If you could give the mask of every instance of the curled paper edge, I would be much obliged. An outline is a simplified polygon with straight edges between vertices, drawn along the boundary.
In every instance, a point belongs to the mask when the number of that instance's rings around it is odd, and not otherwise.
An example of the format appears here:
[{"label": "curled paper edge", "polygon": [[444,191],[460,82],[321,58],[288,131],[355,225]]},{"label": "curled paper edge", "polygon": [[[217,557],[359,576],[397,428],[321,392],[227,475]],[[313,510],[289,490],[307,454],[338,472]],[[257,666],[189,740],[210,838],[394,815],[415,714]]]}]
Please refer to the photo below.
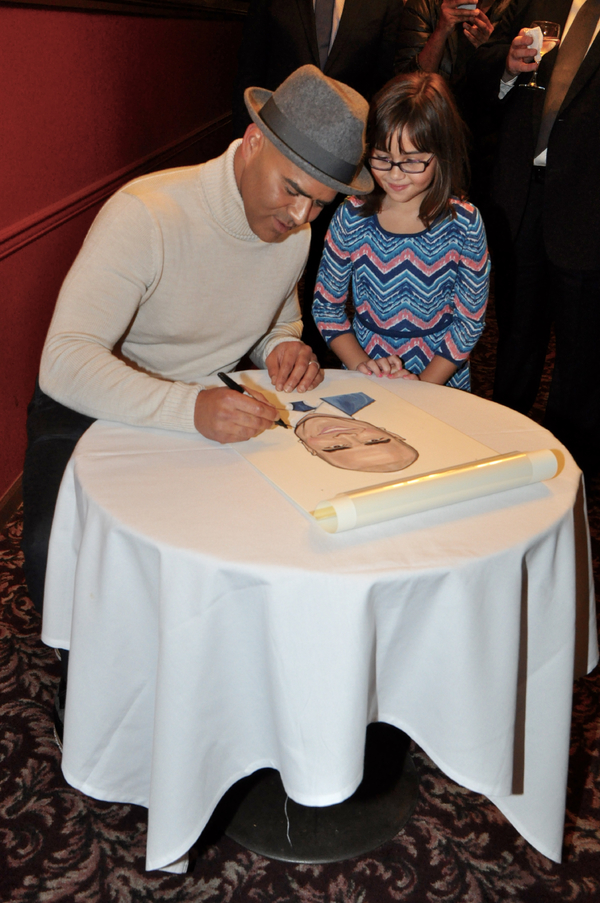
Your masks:
[{"label": "curled paper edge", "polygon": [[562,456],[558,451],[545,449],[531,452],[512,452],[437,471],[430,472],[337,495],[333,499],[320,502],[312,513],[321,527],[329,533],[344,532],[360,526],[387,521],[395,518],[489,495],[553,478],[558,471]]}]

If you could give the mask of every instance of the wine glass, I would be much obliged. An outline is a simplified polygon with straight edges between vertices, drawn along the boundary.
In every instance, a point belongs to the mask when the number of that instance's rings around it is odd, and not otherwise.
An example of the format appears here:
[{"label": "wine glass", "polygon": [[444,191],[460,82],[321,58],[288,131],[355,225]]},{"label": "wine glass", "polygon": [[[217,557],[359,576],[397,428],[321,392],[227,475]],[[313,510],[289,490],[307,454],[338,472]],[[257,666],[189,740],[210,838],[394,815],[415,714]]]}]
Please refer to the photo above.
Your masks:
[{"label": "wine glass", "polygon": [[[560,24],[548,21],[535,21],[531,23],[531,28],[538,26],[541,30],[543,38],[540,53],[542,57],[560,43]],[[523,86],[539,90],[545,90],[545,88],[537,84],[537,69],[531,75],[529,82]]]}]

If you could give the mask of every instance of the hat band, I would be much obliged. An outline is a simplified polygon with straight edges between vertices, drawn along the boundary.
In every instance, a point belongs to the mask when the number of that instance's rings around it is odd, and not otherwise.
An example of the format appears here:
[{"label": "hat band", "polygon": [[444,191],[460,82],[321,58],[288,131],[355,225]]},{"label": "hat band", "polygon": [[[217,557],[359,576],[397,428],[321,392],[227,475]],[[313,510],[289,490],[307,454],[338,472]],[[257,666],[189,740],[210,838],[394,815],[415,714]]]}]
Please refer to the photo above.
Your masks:
[{"label": "hat band", "polygon": [[306,161],[314,166],[324,174],[344,184],[350,184],[354,178],[358,167],[340,159],[318,145],[298,130],[294,124],[282,113],[271,96],[261,109],[259,114],[264,123],[289,147]]}]

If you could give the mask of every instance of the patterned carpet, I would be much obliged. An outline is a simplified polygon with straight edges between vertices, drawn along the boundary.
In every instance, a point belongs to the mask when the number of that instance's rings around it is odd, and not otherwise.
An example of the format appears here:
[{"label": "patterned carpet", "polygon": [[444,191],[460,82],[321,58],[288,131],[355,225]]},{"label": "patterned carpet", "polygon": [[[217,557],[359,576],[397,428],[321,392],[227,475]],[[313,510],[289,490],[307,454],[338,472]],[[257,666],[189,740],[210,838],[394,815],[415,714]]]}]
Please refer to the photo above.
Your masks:
[{"label": "patterned carpet", "polygon": [[[54,652],[40,644],[39,623],[24,586],[20,545],[21,522],[18,514],[0,537],[0,759],[0,900],[26,903],[95,903],[153,901],[169,903],[242,903],[492,903],[509,900],[519,903],[593,903],[600,900],[600,672],[576,682],[568,802],[563,865],[556,865],[530,847],[489,801],[451,782],[416,746],[412,751],[420,778],[420,798],[412,819],[394,840],[371,854],[345,862],[319,866],[291,865],[269,860],[249,852],[225,837],[199,847],[193,871],[184,877],[144,872],[146,810],[136,806],[102,803],[87,798],[64,783],[60,768],[60,755],[52,737],[51,708],[60,673]],[[473,362],[476,393],[489,397],[493,372],[494,326],[492,318]],[[599,577],[600,511],[596,503],[590,508],[595,570]],[[534,414],[540,418],[545,398],[542,391]]]}]

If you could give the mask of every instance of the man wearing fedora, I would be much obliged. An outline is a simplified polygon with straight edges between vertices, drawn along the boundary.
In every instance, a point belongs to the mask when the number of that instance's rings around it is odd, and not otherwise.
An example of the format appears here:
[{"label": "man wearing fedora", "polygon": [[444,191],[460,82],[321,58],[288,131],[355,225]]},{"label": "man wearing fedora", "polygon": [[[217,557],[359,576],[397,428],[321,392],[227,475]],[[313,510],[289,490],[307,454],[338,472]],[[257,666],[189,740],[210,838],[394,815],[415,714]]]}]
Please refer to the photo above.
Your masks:
[{"label": "man wearing fedora", "polygon": [[293,73],[275,92],[249,87],[245,98],[252,121],[242,140],[234,141],[223,155],[204,164],[146,175],[121,188],[100,211],[63,285],[44,346],[39,379],[28,413],[28,446],[23,477],[25,570],[31,599],[41,612],[49,536],[59,484],[75,444],[95,418],[202,434],[220,443],[247,440],[272,425],[279,413],[261,396],[249,397],[226,388],[204,387],[203,379],[220,371],[232,371],[247,352],[258,366],[267,369],[276,390],[303,392],[313,388],[324,378],[312,350],[300,340],[302,327],[296,288],[307,257],[310,235],[308,224],[338,193],[364,194],[372,188],[371,178],[362,165],[367,103],[356,91],[323,75],[315,66],[305,66]]},{"label": "man wearing fedora", "polygon": [[[368,100],[394,75],[394,60],[403,5],[402,0],[251,0],[245,22],[232,101],[233,111],[233,134],[240,137],[249,123],[244,90],[251,85],[261,85],[274,90],[293,71],[308,63],[319,67],[326,75],[352,87]],[[339,362],[327,347],[312,318],[313,293],[327,230],[336,206],[334,203],[312,226],[312,240],[304,276],[302,307],[304,318],[304,338],[311,346],[321,361],[329,366],[339,366]]]}]

